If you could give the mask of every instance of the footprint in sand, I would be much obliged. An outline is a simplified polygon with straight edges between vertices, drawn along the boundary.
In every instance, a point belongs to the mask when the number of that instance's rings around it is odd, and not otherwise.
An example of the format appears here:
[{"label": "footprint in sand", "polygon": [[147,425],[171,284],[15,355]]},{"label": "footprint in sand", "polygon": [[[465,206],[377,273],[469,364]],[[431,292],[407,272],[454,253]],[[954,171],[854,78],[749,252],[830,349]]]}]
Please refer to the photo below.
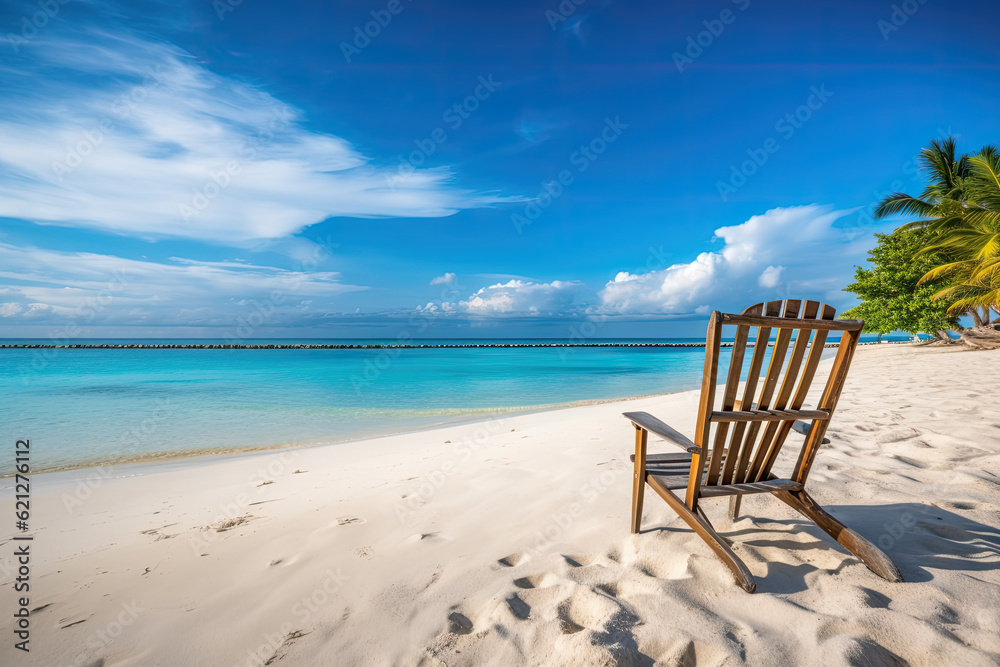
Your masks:
[{"label": "footprint in sand", "polygon": [[432,542],[445,541],[450,539],[437,532],[431,532],[427,533],[418,533],[406,538],[405,543]]},{"label": "footprint in sand", "polygon": [[362,524],[366,522],[365,519],[354,516],[344,516],[337,519],[337,524],[343,526],[343,525],[358,524]]},{"label": "footprint in sand", "polygon": [[951,508],[961,510],[975,510],[980,504],[973,502],[968,502],[953,501],[945,503],[951,506]]},{"label": "footprint in sand", "polygon": [[527,561],[529,557],[526,553],[515,553],[500,559],[496,562],[506,567],[515,567]]},{"label": "footprint in sand", "polygon": [[594,629],[599,629],[623,610],[622,606],[612,598],[581,587],[559,606],[557,613],[563,633],[570,634],[587,628]]},{"label": "footprint in sand", "polygon": [[888,609],[891,602],[891,599],[879,592],[867,588],[861,587],[860,591],[862,595],[862,601],[867,607],[874,608],[881,608]]},{"label": "footprint in sand", "polygon": [[657,557],[648,557],[640,561],[639,568],[642,573],[650,577],[657,579],[678,580],[691,578],[689,567],[690,556],[683,558],[664,556],[659,556]]},{"label": "footprint in sand", "polygon": [[568,565],[575,568],[584,567],[589,565],[595,561],[595,557],[591,555],[565,555],[561,555]]},{"label": "footprint in sand", "polygon": [[558,577],[550,573],[547,572],[517,579],[513,581],[514,585],[522,589],[527,589],[546,588],[555,585],[558,581]]},{"label": "footprint in sand", "polygon": [[875,441],[879,444],[887,444],[904,441],[913,438],[922,434],[922,432],[910,427],[897,427],[876,436]]},{"label": "footprint in sand", "polygon": [[237,517],[221,521],[202,528],[202,530],[214,530],[219,533],[228,531],[232,529],[247,523],[255,517],[249,514],[245,514]]},{"label": "footprint in sand", "polygon": [[561,609],[558,615],[558,619],[560,624],[560,629],[563,634],[574,634],[583,631],[584,627],[575,623],[563,609]]},{"label": "footprint in sand", "polygon": [[472,621],[466,616],[458,612],[453,612],[448,616],[449,632],[456,634],[468,634],[472,632],[474,626]]},{"label": "footprint in sand", "polygon": [[512,614],[517,618],[521,620],[526,620],[530,617],[531,607],[520,598],[517,594],[513,594],[505,600],[506,603]]},{"label": "footprint in sand", "polygon": [[619,586],[618,582],[610,582],[596,585],[595,587],[595,591],[606,595],[613,598],[619,598]]}]

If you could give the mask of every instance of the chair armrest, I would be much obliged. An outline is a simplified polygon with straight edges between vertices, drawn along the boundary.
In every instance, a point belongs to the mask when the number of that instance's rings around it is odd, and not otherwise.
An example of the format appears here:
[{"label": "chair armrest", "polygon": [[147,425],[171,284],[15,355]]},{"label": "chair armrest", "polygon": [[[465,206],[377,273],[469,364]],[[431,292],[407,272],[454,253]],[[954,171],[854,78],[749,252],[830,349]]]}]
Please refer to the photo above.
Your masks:
[{"label": "chair armrest", "polygon": [[[792,424],[791,428],[798,433],[808,436],[812,426],[808,423],[801,420],[794,420]],[[831,440],[825,437],[824,437],[821,444],[830,444]]]},{"label": "chair armrest", "polygon": [[645,412],[630,412],[622,414],[627,418],[637,427],[648,431],[671,443],[676,445],[690,453],[701,453],[701,448],[684,435],[653,416]]}]

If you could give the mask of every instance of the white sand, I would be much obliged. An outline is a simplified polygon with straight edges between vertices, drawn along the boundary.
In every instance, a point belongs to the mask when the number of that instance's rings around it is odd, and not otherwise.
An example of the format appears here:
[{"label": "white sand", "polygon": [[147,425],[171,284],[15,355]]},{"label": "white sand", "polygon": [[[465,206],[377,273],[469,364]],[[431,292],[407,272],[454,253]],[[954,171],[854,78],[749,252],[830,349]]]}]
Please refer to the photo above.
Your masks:
[{"label": "white sand", "polygon": [[[40,475],[34,478],[31,654],[13,650],[11,541],[0,544],[3,583],[0,664],[13,665],[290,665],[550,665],[659,664],[986,665],[1000,662],[1000,353],[885,346],[860,349],[830,433],[833,443],[822,450],[806,487],[832,514],[885,549],[907,581],[889,584],[784,504],[767,495],[748,497],[738,523],[725,518],[726,499],[704,502],[707,512],[757,578],[758,594],[748,595],[735,585],[729,571],[654,493],[647,492],[643,534],[629,535],[632,429],[620,412],[645,409],[691,434],[696,393],[552,411],[350,444],[225,458]],[[3,507],[13,506],[9,479],[3,481]],[[785,465],[801,440],[794,436],[782,454]],[[678,450],[651,438],[653,452]],[[96,488],[76,494],[88,477]],[[239,525],[218,531],[233,516]]]}]

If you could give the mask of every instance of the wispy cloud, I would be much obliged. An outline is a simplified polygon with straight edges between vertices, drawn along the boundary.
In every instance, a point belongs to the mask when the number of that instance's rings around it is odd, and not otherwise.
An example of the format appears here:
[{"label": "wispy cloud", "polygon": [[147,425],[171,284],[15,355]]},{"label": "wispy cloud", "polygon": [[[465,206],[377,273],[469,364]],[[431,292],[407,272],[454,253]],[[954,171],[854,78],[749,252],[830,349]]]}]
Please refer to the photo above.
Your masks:
[{"label": "wispy cloud", "polygon": [[237,245],[260,239],[280,239],[333,215],[361,218],[446,216],[463,209],[493,205],[502,198],[461,189],[448,168],[424,169],[393,177],[391,188],[375,157],[363,154],[345,139],[309,129],[301,112],[253,85],[211,72],[190,54],[170,44],[128,33],[53,24],[22,50],[16,66],[0,66],[0,84],[4,89],[0,110],[0,215],[47,224],[91,228],[147,238],[174,236]]},{"label": "wispy cloud", "polygon": [[456,274],[452,272],[448,272],[440,276],[435,277],[430,281],[430,285],[451,285],[455,284],[456,278]]},{"label": "wispy cloud", "polygon": [[4,325],[29,324],[122,324],[234,326],[242,320],[264,317],[273,324],[291,325],[320,316],[332,309],[335,296],[364,288],[341,283],[338,272],[303,272],[233,261],[208,262],[172,257],[170,263],[134,260],[103,254],[55,251],[0,243],[0,316]]}]

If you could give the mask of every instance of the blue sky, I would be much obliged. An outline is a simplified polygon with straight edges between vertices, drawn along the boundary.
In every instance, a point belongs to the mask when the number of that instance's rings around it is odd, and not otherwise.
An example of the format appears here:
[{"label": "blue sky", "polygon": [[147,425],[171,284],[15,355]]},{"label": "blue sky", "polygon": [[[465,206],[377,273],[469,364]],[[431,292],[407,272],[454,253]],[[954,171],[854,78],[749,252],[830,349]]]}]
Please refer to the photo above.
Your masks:
[{"label": "blue sky", "polygon": [[174,3],[37,0],[4,3],[0,22],[0,336],[331,336],[700,336],[709,310],[738,310],[759,300],[787,297],[817,298],[845,308],[853,299],[842,291],[879,232],[894,225],[870,219],[871,206],[886,192],[922,188],[914,157],[931,139],[950,132],[968,152],[999,139],[1000,47],[994,33],[998,9],[990,2],[799,2],[744,0],[690,3],[611,0],[470,3],[414,0],[280,3],[261,0]]}]

